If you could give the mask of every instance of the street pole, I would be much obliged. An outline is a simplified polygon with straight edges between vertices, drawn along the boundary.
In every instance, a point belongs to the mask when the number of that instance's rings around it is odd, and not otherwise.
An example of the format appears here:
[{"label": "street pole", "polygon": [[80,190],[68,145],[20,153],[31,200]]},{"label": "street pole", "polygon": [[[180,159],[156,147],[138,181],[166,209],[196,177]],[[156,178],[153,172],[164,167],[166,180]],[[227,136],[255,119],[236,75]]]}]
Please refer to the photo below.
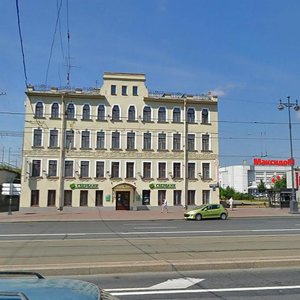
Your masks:
[{"label": "street pole", "polygon": [[292,133],[292,128],[291,117],[290,108],[293,107],[295,111],[298,111],[299,109],[298,101],[296,99],[296,103],[292,103],[290,102],[290,98],[288,95],[287,99],[287,103],[284,103],[280,100],[278,108],[280,111],[284,109],[284,106],[288,108],[288,114],[289,130],[290,148],[291,168],[291,173],[292,189],[290,201],[290,209],[289,213],[293,214],[297,214],[298,212],[298,203],[296,199],[295,185],[294,180],[294,159],[293,154]]},{"label": "street pole", "polygon": [[10,183],[10,190],[9,195],[10,193],[9,199],[8,214],[8,215],[12,215],[12,199],[13,187],[13,183]]}]

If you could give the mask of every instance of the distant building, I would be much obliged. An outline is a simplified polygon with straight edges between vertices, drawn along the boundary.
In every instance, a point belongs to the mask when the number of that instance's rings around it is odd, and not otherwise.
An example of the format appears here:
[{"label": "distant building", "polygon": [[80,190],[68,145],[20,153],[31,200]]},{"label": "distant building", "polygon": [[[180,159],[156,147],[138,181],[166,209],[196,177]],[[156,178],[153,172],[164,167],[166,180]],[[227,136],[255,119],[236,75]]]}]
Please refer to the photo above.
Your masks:
[{"label": "distant building", "polygon": [[192,205],[219,201],[218,190],[211,187],[218,182],[218,98],[210,94],[202,95],[191,95],[158,93],[149,93],[145,85],[145,75],[125,73],[104,73],[102,88],[89,90],[75,89],[62,90],[55,88],[50,89],[31,87],[26,91],[26,111],[23,156],[21,207],[41,207],[54,206],[62,208],[66,206],[81,207],[109,207],[117,209],[138,209],[144,206],[159,206],[166,197],[169,206]]},{"label": "distant building", "polygon": [[228,186],[233,188],[237,191],[241,193],[256,193],[259,184],[262,180],[268,190],[273,186],[275,181],[285,176],[287,179],[287,187],[291,187],[290,186],[289,178],[291,173],[291,167],[288,165],[289,161],[287,160],[268,160],[254,159],[254,165],[240,165],[234,166],[220,167],[219,172],[219,183],[220,187],[225,188]]}]

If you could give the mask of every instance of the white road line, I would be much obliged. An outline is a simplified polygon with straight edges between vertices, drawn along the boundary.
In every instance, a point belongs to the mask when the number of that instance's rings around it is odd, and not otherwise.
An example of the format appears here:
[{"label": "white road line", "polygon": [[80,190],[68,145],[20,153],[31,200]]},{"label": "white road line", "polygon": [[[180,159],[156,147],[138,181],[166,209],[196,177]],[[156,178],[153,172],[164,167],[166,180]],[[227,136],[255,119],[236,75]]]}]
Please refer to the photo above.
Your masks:
[{"label": "white road line", "polygon": [[194,234],[217,233],[237,233],[256,232],[260,232],[258,233],[265,232],[295,232],[300,231],[300,228],[290,228],[284,229],[281,228],[277,229],[256,229],[250,230],[252,229],[240,230],[201,230],[193,231],[189,230],[179,231],[143,231],[121,232],[97,232],[91,233],[93,232],[85,233],[30,233],[18,234],[20,233],[12,234],[0,234],[0,237],[15,237],[44,236],[80,236],[103,235],[121,235],[119,236],[128,235],[139,235],[144,234],[142,235],[161,234]]},{"label": "white road line", "polygon": [[[177,293],[175,294],[203,293],[211,293],[232,292],[239,292],[258,291],[277,290],[281,290],[300,289],[300,285],[297,285],[293,286],[277,286],[255,287],[251,287],[231,288],[209,289],[196,289],[170,290],[166,290],[150,291],[146,289],[144,291],[140,291],[140,289],[136,289],[136,292],[132,291],[133,292],[111,292],[112,295],[117,296],[143,295],[149,295],[166,294],[170,294]],[[108,288],[107,291],[111,291]]]},{"label": "white road line", "polygon": [[140,229],[174,229],[179,228],[175,226],[173,227],[168,227],[160,226],[162,227],[155,226],[157,227],[152,226],[154,227],[135,227],[132,229],[137,229],[135,230]]}]

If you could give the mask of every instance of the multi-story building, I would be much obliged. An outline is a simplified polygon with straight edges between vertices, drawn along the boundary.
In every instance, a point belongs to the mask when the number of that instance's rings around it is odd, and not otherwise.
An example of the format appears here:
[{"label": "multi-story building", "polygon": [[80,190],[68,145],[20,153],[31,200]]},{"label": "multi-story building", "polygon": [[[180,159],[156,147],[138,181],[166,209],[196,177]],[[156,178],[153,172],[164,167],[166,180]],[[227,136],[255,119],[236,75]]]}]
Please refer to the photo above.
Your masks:
[{"label": "multi-story building", "polygon": [[192,95],[157,93],[149,93],[145,85],[145,75],[125,73],[104,73],[103,86],[99,89],[86,90],[78,89],[69,89],[65,90],[54,88],[41,90],[30,85],[27,90],[23,161],[21,207],[40,207],[55,206],[61,209],[65,206],[95,206],[112,207],[116,209],[137,209],[144,205],[159,206],[165,198],[169,205],[198,205],[203,203],[219,201],[218,191],[215,187],[218,181],[218,120],[217,97],[210,94],[204,95]]}]

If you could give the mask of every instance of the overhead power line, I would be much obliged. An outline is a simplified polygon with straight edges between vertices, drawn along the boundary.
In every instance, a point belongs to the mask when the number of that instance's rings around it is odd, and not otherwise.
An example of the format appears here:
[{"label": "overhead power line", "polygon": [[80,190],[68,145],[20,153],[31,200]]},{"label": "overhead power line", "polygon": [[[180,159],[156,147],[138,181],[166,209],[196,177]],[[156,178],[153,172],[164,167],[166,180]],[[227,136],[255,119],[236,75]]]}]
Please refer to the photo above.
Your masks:
[{"label": "overhead power line", "polygon": [[16,0],[16,10],[17,14],[18,28],[19,36],[21,47],[22,56],[23,68],[25,80],[25,85],[27,89],[28,83],[27,72],[26,68],[25,57],[23,44],[23,40],[22,36],[20,20],[19,5],[18,0]]}]

